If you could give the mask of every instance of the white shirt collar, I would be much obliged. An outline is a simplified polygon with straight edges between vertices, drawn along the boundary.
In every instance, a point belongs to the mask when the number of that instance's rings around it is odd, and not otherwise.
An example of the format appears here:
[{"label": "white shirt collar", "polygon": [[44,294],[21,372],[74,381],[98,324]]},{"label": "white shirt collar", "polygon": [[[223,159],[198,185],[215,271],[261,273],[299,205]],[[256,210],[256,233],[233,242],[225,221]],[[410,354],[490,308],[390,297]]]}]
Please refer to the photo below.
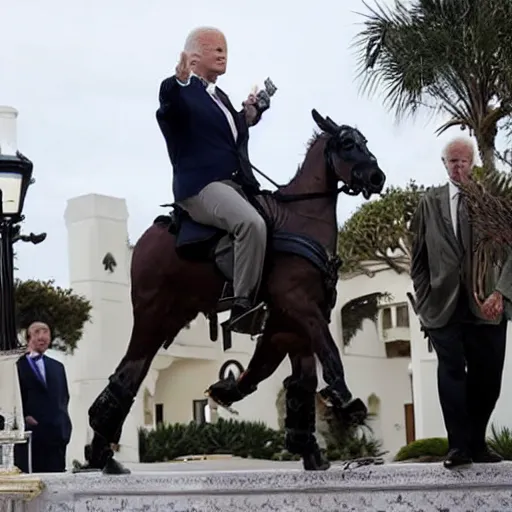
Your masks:
[{"label": "white shirt collar", "polygon": [[190,76],[194,76],[200,80],[206,85],[206,90],[211,94],[215,94],[216,84],[212,82],[209,82],[205,79],[201,77],[192,71]]},{"label": "white shirt collar", "polygon": [[459,193],[459,187],[451,180],[450,179],[448,183],[449,185],[449,190],[450,198],[455,198]]}]

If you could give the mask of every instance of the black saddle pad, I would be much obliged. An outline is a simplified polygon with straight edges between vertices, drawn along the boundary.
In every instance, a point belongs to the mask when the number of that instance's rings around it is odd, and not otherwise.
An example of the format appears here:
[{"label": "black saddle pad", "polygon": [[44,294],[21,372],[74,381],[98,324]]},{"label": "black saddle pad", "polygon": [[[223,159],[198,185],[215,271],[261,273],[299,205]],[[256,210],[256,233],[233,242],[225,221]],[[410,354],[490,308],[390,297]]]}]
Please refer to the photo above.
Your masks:
[{"label": "black saddle pad", "polygon": [[215,227],[202,224],[195,221],[191,218],[187,212],[178,206],[174,206],[174,210],[176,237],[176,250],[181,256],[189,258],[203,258],[209,254],[209,250],[216,241],[226,234],[226,232]]}]

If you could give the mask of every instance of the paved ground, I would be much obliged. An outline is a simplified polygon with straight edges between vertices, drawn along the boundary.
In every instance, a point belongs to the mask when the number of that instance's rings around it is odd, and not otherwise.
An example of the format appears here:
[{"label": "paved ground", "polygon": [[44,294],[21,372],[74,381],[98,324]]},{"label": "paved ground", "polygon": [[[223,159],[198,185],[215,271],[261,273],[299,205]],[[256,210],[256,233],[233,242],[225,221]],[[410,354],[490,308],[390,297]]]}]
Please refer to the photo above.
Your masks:
[{"label": "paved ground", "polygon": [[165,463],[133,464],[128,463],[125,465],[135,472],[188,471],[226,471],[249,470],[251,471],[275,469],[302,469],[302,463],[295,461],[274,461],[250,459],[238,458],[217,458],[219,459],[203,460],[175,461]]}]

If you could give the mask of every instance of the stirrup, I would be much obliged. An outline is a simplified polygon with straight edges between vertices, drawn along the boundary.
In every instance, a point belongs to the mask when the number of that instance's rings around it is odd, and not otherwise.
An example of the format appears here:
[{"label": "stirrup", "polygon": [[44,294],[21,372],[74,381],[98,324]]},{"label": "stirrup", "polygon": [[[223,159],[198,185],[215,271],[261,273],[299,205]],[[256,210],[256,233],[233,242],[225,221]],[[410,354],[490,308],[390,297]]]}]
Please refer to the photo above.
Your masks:
[{"label": "stirrup", "polygon": [[265,322],[267,313],[265,303],[261,302],[239,316],[233,319],[228,319],[228,328],[234,332],[255,336],[261,333]]}]

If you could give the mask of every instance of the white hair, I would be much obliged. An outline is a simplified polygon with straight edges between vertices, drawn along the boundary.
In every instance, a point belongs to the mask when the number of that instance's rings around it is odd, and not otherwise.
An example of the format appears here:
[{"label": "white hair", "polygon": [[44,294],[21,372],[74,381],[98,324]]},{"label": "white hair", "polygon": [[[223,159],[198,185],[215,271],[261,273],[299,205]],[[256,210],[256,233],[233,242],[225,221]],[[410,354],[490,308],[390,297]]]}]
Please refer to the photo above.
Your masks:
[{"label": "white hair", "polygon": [[455,146],[462,146],[466,147],[472,156],[472,163],[474,163],[475,155],[475,148],[473,143],[470,138],[462,137],[457,137],[448,142],[445,146],[442,152],[442,158],[445,162],[451,149]]},{"label": "white hair", "polygon": [[196,28],[189,33],[185,41],[184,47],[184,51],[188,53],[202,53],[202,48],[200,42],[201,37],[209,33],[223,34],[220,30],[214,27],[205,26]]}]

